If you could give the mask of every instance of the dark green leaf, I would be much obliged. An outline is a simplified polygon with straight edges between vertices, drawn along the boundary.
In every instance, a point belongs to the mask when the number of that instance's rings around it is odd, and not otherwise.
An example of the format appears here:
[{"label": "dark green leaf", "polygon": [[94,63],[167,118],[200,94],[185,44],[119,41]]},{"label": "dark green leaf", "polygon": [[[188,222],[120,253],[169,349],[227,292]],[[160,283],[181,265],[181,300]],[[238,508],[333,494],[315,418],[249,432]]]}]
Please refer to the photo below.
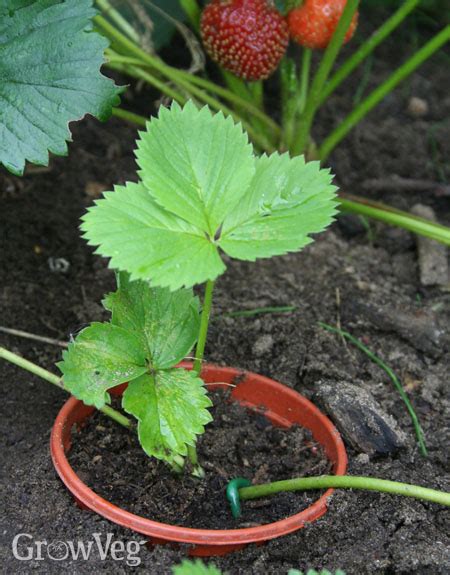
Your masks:
[{"label": "dark green leaf", "polygon": [[0,162],[14,174],[22,174],[26,160],[41,165],[48,165],[48,151],[58,155],[65,155],[67,151],[66,141],[70,140],[69,122],[80,119],[88,113],[102,120],[108,118],[114,105],[119,103],[119,89],[99,71],[107,41],[100,35],[91,31],[91,19],[95,13],[91,0],[3,0],[0,4]]}]

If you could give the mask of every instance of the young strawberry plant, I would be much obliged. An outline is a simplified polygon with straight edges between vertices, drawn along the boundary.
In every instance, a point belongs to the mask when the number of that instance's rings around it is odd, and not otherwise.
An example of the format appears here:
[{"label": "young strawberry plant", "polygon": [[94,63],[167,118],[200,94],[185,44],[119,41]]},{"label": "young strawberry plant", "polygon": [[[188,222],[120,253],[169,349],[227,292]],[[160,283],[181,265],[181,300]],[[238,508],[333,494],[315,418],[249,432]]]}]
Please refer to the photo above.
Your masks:
[{"label": "young strawberry plant", "polygon": [[[211,419],[207,408],[211,405],[200,377],[211,308],[214,282],[226,269],[222,252],[233,258],[252,261],[299,250],[312,241],[310,234],[320,232],[330,224],[336,211],[336,188],[332,185],[329,170],[320,169],[318,162],[305,163],[302,157],[291,159],[287,154],[256,157],[242,127],[220,113],[213,115],[208,108],[198,109],[190,102],[183,109],[176,103],[169,109],[161,108],[159,117],[148,123],[146,131],[141,132],[136,155],[139,168],[139,182],[118,186],[95,204],[83,218],[82,230],[91,245],[98,246],[96,252],[110,259],[110,266],[119,271],[118,291],[105,298],[104,306],[111,312],[111,322],[103,324],[95,323],[81,332],[65,353],[60,367],[65,388],[86,404],[102,408],[111,401],[107,391],[121,383],[130,382],[122,400],[123,409],[138,420],[139,439],[146,453],[167,462],[179,471],[188,454],[196,474],[201,474],[195,455],[196,438]],[[196,343],[194,370],[188,371],[176,367]],[[200,317],[198,300],[192,295],[192,286],[207,283]]]}]

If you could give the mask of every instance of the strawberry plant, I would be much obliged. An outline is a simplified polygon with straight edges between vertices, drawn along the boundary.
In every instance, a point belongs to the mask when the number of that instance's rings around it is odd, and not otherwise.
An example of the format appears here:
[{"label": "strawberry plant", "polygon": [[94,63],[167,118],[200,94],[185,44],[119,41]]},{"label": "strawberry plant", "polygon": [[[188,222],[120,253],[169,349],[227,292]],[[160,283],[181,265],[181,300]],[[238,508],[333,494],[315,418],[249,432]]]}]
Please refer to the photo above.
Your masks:
[{"label": "strawberry plant", "polygon": [[[305,163],[303,157],[291,158],[286,154],[256,157],[242,127],[220,113],[214,115],[208,108],[197,109],[191,102],[183,108],[174,103],[170,109],[161,108],[159,117],[148,123],[146,131],[141,132],[136,155],[139,167],[139,182],[118,186],[95,204],[83,218],[82,230],[90,244],[97,246],[97,253],[110,258],[110,266],[119,272],[118,290],[106,298],[104,304],[111,313],[110,323],[95,323],[81,332],[65,353],[60,367],[65,388],[86,404],[102,408],[111,401],[107,391],[121,383],[130,382],[121,402],[125,411],[137,418],[139,439],[146,454],[165,461],[178,471],[184,466],[184,457],[189,455],[196,474],[202,474],[195,457],[195,440],[211,419],[207,408],[211,405],[200,377],[211,308],[214,282],[226,269],[222,254],[249,261],[300,250],[312,241],[310,235],[322,231],[330,224],[336,211],[335,191],[329,170],[320,169],[318,162]],[[197,341],[194,368],[191,372],[176,367]],[[192,286],[206,282],[205,296],[200,317],[198,299],[192,294]]]}]

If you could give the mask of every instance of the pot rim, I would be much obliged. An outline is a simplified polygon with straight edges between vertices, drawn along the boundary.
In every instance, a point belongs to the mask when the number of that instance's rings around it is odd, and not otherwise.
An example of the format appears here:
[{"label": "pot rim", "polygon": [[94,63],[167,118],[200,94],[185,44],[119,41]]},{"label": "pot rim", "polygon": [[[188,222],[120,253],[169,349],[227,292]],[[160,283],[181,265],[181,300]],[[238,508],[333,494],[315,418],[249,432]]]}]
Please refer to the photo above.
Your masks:
[{"label": "pot rim", "polygon": [[[94,409],[83,404],[80,400],[72,396],[63,406],[58,414],[52,429],[50,443],[51,456],[56,471],[63,482],[76,499],[86,507],[117,524],[153,538],[174,542],[201,545],[236,545],[259,542],[286,535],[321,517],[327,511],[327,503],[334,490],[330,488],[310,506],[300,512],[281,520],[255,527],[232,529],[203,529],[179,526],[158,522],[126,511],[98,495],[81,480],[72,468],[66,456],[66,452],[70,447],[67,440],[67,423],[70,422],[70,429],[75,421],[73,417],[75,412],[83,407],[87,410],[85,417],[91,415],[87,412]],[[222,380],[232,381],[243,374],[248,378],[270,386],[274,391],[285,396],[292,401],[299,403],[312,414],[315,420],[328,434],[337,455],[334,465],[334,475],[344,475],[347,467],[347,457],[345,447],[338,431],[327,417],[313,404],[299,393],[284,385],[268,378],[248,371],[234,368],[205,364],[202,370],[202,374],[208,382],[208,374],[220,371]],[[192,368],[192,363],[183,362],[179,367]],[[218,382],[214,388],[226,387]],[[234,390],[240,389],[239,383]],[[245,405],[247,401],[239,401]]]}]

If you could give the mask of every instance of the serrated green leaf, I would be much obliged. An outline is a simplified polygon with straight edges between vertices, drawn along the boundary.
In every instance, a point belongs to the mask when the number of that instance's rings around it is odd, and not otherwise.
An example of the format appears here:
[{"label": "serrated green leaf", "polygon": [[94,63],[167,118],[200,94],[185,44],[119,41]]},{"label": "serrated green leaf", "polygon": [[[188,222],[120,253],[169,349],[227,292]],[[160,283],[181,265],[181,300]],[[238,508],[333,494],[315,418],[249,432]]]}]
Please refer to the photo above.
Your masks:
[{"label": "serrated green leaf", "polygon": [[139,281],[132,281],[122,286],[115,292],[108,295],[104,302],[105,307],[112,312],[112,323],[137,335],[141,340],[142,347],[147,350],[147,357],[152,369],[165,369],[174,366],[185,357],[192,348],[197,338],[200,324],[199,301],[193,294],[191,289],[178,290],[175,294],[164,288],[152,288],[147,282]]},{"label": "serrated green leaf", "polygon": [[222,573],[216,566],[212,564],[206,565],[199,559],[193,561],[187,560],[183,560],[181,564],[173,567],[172,569],[173,575],[222,575]]},{"label": "serrated green leaf", "polygon": [[159,116],[147,124],[147,131],[141,132],[136,157],[140,170],[139,174],[144,184],[158,203],[166,209],[194,225],[213,239],[227,214],[235,208],[250,182],[254,172],[254,160],[251,146],[241,124],[235,124],[231,117],[225,118],[222,113],[212,115],[209,109],[205,107],[199,110],[191,101],[182,108],[175,102],[170,109],[162,107]]},{"label": "serrated green leaf", "polygon": [[137,336],[120,327],[110,324],[94,323],[79,334],[74,342],[69,345],[68,350],[63,353],[63,361],[57,364],[63,375],[64,387],[71,393],[86,404],[100,408],[109,402],[108,389],[139,377],[147,371],[145,350]]},{"label": "serrated green leaf", "polygon": [[111,258],[110,267],[130,272],[132,278],[148,279],[154,286],[167,286],[172,290],[217,278],[225,269],[219,249],[238,259],[253,260],[299,250],[312,241],[310,234],[322,231],[331,223],[336,212],[335,188],[328,170],[321,170],[317,162],[306,163],[302,157],[290,159],[287,154],[258,158],[248,154],[248,144],[240,128],[220,114],[213,115],[207,107],[199,111],[190,103],[182,110],[177,104],[168,109],[161,109],[159,118],[150,122],[146,133],[142,133],[137,154],[142,182],[116,188],[114,193],[109,192],[84,216],[82,228],[90,244],[98,246],[97,253]]},{"label": "serrated green leaf", "polygon": [[207,409],[211,404],[202,380],[194,373],[183,369],[172,369],[165,371],[160,371],[153,375],[146,374],[132,381],[123,395],[123,408],[139,420],[138,431],[140,442],[145,452],[149,455],[165,461],[172,462],[174,455],[186,456],[187,452],[187,445],[195,446],[196,436],[204,433],[204,426],[212,420],[211,416]]},{"label": "serrated green leaf", "polygon": [[189,287],[197,283],[202,283],[209,279],[214,279],[224,271],[225,267],[218,253],[216,246],[207,239],[202,231],[158,205],[142,183],[128,183],[127,186],[116,186],[114,192],[107,192],[83,218],[82,228],[91,245],[100,245],[96,252],[111,258],[110,267],[130,272],[132,279],[150,279],[154,285],[165,286],[175,290],[183,286]]},{"label": "serrated green leaf", "polygon": [[321,170],[318,162],[305,163],[303,157],[290,158],[286,155],[273,154],[269,157],[263,157],[257,160],[255,177],[241,204],[241,209],[227,219],[224,223],[221,237],[218,244],[230,256],[238,259],[251,260],[297,251],[313,241],[308,234],[317,233],[323,230],[331,223],[336,212],[335,187],[331,185],[332,177],[327,170]]},{"label": "serrated green leaf", "polygon": [[48,165],[48,151],[58,155],[65,155],[70,134],[68,122],[80,119],[88,113],[102,120],[110,116],[113,106],[119,104],[118,89],[111,80],[101,75],[99,70],[103,60],[103,52],[108,43],[103,37],[92,31],[91,19],[95,13],[91,0],[1,0],[0,5],[0,163],[15,174],[22,174],[26,160],[41,165]]}]

